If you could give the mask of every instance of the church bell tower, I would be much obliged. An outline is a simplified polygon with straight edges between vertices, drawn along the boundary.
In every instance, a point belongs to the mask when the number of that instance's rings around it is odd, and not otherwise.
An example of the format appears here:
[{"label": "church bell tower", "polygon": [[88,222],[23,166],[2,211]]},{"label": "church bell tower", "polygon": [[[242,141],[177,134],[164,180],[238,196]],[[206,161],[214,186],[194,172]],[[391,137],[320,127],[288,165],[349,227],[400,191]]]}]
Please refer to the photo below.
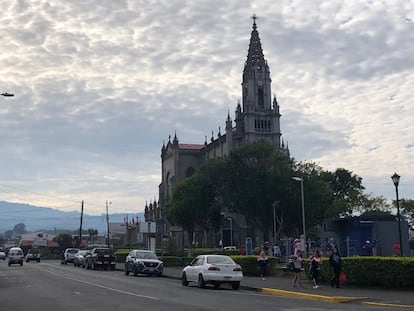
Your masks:
[{"label": "church bell tower", "polygon": [[236,112],[236,130],[242,138],[241,143],[251,143],[259,141],[266,141],[275,145],[279,148],[281,147],[280,142],[281,133],[280,128],[280,119],[279,106],[275,96],[272,103],[271,81],[269,67],[267,61],[265,60],[256,24],[257,16],[253,15],[253,24],[247,58],[244,67],[242,81],[242,105],[237,107]]}]

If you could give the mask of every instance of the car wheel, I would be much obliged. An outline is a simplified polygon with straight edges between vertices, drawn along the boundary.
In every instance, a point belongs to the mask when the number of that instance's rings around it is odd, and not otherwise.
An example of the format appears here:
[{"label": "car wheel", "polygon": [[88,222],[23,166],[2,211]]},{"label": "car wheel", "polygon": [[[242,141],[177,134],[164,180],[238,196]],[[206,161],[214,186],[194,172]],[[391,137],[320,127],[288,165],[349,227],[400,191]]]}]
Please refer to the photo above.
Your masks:
[{"label": "car wheel", "polygon": [[220,287],[220,283],[214,283],[214,288],[217,289]]},{"label": "car wheel", "polygon": [[200,274],[198,278],[198,287],[200,288],[204,288],[206,284],[206,282],[204,280],[203,276]]},{"label": "car wheel", "polygon": [[124,271],[126,276],[130,275],[129,274],[129,271],[127,265],[125,265],[125,267]]},{"label": "car wheel", "polygon": [[96,263],[92,263],[92,270],[96,270],[97,268],[95,264]]},{"label": "car wheel", "polygon": [[188,286],[189,283],[186,276],[185,271],[182,275],[181,281],[183,286]]},{"label": "car wheel", "polygon": [[115,265],[111,265],[111,271],[114,271],[116,266]]},{"label": "car wheel", "polygon": [[138,274],[138,268],[136,267],[134,267],[133,272],[134,276],[137,276]]},{"label": "car wheel", "polygon": [[39,264],[40,260],[40,259],[38,259],[37,261]]},{"label": "car wheel", "polygon": [[233,290],[238,290],[240,286],[240,282],[233,282],[231,285]]},{"label": "car wheel", "polygon": [[20,264],[20,266],[23,266],[23,260]]},{"label": "car wheel", "polygon": [[9,261],[8,266],[11,266],[11,263]]}]

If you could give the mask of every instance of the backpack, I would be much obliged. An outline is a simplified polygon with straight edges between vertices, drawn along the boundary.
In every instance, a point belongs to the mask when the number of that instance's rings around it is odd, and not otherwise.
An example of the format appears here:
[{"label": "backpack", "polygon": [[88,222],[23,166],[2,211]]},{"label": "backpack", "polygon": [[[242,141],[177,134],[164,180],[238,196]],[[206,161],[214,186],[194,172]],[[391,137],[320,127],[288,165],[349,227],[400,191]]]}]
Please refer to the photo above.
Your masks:
[{"label": "backpack", "polygon": [[290,258],[287,265],[287,269],[290,271],[295,271],[295,259],[291,258]]}]

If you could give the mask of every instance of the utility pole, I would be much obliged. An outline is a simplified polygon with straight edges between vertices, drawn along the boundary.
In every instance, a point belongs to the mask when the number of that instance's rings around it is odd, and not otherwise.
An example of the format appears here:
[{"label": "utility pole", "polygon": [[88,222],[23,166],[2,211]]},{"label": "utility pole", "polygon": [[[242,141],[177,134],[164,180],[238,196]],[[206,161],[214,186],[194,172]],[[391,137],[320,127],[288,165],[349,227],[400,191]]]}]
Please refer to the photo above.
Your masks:
[{"label": "utility pole", "polygon": [[81,208],[80,224],[79,235],[79,248],[83,247],[82,246],[82,230],[83,216],[84,202],[82,199]]},{"label": "utility pole", "polygon": [[108,201],[106,201],[106,212],[107,216],[106,214],[107,226],[107,247],[110,248],[110,244],[109,229],[109,220],[108,205]]}]

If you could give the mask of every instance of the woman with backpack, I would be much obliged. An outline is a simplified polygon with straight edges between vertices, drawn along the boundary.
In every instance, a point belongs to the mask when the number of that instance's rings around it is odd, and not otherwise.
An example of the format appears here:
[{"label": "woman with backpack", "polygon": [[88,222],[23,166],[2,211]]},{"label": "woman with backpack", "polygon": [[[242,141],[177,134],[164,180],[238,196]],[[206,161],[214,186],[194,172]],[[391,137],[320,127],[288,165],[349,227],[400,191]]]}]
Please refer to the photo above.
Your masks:
[{"label": "woman with backpack", "polygon": [[297,283],[299,287],[303,288],[302,284],[301,283],[301,274],[303,267],[303,261],[302,252],[299,250],[297,250],[296,255],[295,255],[291,258],[294,260],[293,263],[293,270],[295,274],[293,281],[292,287],[295,288]]}]

